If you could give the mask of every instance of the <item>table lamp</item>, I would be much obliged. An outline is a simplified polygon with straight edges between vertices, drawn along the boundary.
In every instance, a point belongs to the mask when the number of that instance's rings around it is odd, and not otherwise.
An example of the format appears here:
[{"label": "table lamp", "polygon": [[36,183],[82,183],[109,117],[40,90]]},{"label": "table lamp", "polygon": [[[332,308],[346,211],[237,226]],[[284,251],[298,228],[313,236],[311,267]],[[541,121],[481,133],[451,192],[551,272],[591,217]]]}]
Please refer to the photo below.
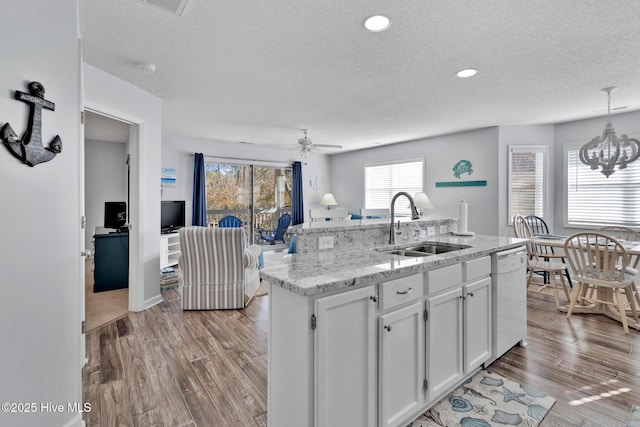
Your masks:
[{"label": "table lamp", "polygon": [[325,193],[320,201],[320,205],[325,206],[327,206],[327,209],[330,209],[330,206],[334,206],[338,204],[332,193]]},{"label": "table lamp", "polygon": [[419,211],[420,216],[424,215],[424,210],[429,209],[433,209],[434,207],[427,195],[423,192],[419,192],[414,195],[414,203],[416,207]]}]

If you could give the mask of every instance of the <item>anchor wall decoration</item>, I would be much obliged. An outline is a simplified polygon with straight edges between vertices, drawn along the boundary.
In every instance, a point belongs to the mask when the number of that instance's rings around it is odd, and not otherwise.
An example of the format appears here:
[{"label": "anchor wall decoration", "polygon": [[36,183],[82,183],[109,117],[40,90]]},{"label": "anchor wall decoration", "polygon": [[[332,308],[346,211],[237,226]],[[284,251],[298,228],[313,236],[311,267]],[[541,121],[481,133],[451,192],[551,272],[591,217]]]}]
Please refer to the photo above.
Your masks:
[{"label": "anchor wall decoration", "polygon": [[44,108],[55,112],[55,105],[54,103],[44,99],[45,88],[40,82],[32,82],[28,84],[29,94],[15,90],[15,99],[29,104],[30,109],[28,129],[24,132],[22,139],[17,139],[17,135],[8,122],[0,129],[0,138],[11,154],[27,165],[32,167],[40,163],[49,161],[62,151],[62,140],[57,134],[50,143],[48,147],[43,147],[41,130],[42,124],[42,109]]}]

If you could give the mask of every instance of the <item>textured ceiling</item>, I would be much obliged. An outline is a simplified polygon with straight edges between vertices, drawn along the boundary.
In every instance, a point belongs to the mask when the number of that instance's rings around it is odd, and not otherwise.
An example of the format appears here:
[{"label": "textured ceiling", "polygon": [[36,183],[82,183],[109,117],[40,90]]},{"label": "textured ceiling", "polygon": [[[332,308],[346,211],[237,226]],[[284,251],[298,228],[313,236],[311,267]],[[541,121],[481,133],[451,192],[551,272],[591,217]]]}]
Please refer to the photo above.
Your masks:
[{"label": "textured ceiling", "polygon": [[[628,105],[627,111],[640,109],[640,1],[545,0],[415,0],[389,1],[373,0],[325,1],[289,0],[190,0],[181,16],[135,0],[80,0],[80,19],[84,61],[162,98],[163,130],[213,140],[271,145],[294,144],[303,135],[299,128],[310,128],[310,136],[317,144],[341,144],[345,151],[491,126],[556,123],[606,114],[606,95],[599,90],[610,85],[620,89],[612,94],[613,107]],[[370,33],[361,26],[366,16],[385,13],[392,21],[389,31]],[[454,73],[466,67],[478,68],[477,76],[460,80]],[[152,62],[158,67],[154,74],[144,73],[135,66],[140,62]]]}]

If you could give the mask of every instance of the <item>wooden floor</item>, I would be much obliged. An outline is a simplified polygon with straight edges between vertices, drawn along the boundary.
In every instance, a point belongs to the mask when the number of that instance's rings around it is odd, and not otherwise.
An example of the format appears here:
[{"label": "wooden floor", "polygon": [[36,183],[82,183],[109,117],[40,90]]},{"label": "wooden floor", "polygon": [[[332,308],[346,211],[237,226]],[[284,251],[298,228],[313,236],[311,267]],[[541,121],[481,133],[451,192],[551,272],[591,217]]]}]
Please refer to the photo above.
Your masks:
[{"label": "wooden floor", "polygon": [[[246,310],[238,311],[182,312],[176,290],[163,291],[164,302],[144,312],[134,313],[89,333],[87,337],[88,364],[83,371],[84,399],[94,408],[84,416],[89,427],[126,426],[266,426],[267,366],[267,330],[268,296],[256,297]],[[640,405],[640,332],[633,330],[625,336],[619,323],[602,316],[574,315],[570,320],[553,308],[553,298],[549,295],[528,294],[528,348],[516,347],[494,363],[489,370],[553,396],[557,402],[540,426],[626,426],[633,405]]]}]

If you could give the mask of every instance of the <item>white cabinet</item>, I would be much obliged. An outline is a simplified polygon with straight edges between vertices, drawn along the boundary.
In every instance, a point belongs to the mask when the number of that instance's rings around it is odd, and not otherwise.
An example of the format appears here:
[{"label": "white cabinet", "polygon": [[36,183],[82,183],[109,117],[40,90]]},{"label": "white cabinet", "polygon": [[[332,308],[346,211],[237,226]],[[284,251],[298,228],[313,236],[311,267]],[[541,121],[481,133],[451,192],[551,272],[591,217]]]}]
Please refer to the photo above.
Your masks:
[{"label": "white cabinet", "polygon": [[179,233],[172,233],[170,234],[162,234],[160,242],[160,268],[164,268],[170,266],[177,265],[181,253],[180,244]]},{"label": "white cabinet", "polygon": [[464,303],[463,306],[464,328],[464,358],[465,372],[469,372],[481,366],[484,362],[490,358],[492,353],[491,320],[491,278],[485,278],[470,284],[466,284],[463,288]]},{"label": "white cabinet", "polygon": [[427,299],[428,322],[427,355],[427,371],[429,400],[433,400],[458,383],[463,377],[463,334],[462,311],[462,290],[459,286]]},{"label": "white cabinet", "polygon": [[430,295],[427,299],[428,322],[427,327],[427,360],[428,400],[433,401],[439,398],[491,357],[491,266],[489,256],[457,265],[427,272]]},{"label": "white cabinet", "polygon": [[422,300],[401,308],[379,317],[379,361],[380,373],[378,382],[380,402],[380,419],[379,426],[388,427],[402,425],[407,415],[415,411],[425,403],[425,390],[423,390],[425,375],[424,353],[425,349],[424,314],[424,304]]},{"label": "white cabinet", "polygon": [[270,290],[268,424],[280,427],[330,427],[339,426],[372,427],[396,427],[405,426],[471,375],[491,356],[491,264],[488,256],[318,298],[297,294],[273,285]]},{"label": "white cabinet", "polygon": [[376,362],[375,358],[377,345],[375,329],[376,301],[374,285],[318,299],[314,301],[315,339],[314,352],[315,426],[320,427],[348,426],[353,427],[369,427],[375,425]]}]

